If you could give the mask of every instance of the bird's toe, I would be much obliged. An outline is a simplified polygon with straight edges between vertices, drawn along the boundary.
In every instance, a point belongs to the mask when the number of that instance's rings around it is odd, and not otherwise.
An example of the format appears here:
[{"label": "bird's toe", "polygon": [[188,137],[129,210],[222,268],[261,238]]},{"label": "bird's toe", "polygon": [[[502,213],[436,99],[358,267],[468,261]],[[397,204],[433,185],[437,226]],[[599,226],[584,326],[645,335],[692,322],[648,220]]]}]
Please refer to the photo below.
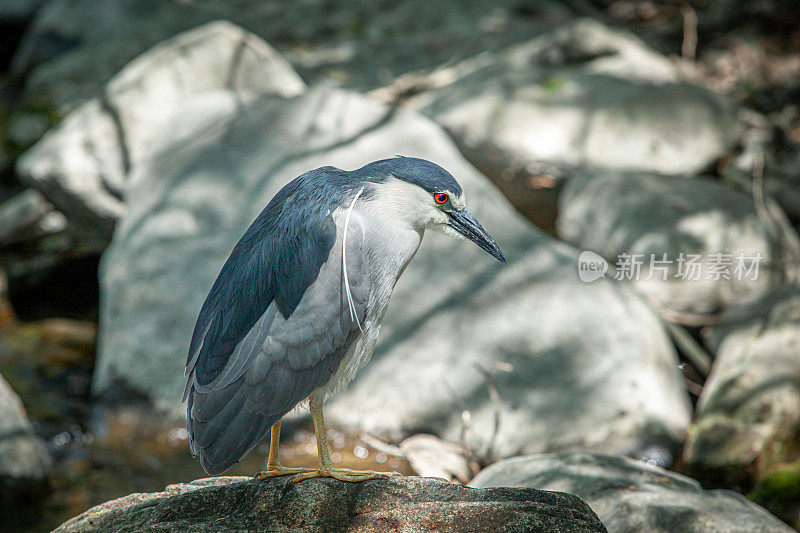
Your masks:
[{"label": "bird's toe", "polygon": [[330,477],[341,481],[350,482],[357,482],[375,479],[382,479],[398,473],[379,472],[368,470],[354,470],[343,468],[334,468],[332,469],[320,469],[313,471],[300,473],[291,480],[295,483],[309,479],[320,477]]},{"label": "bird's toe", "polygon": [[302,467],[285,467],[281,465],[270,467],[265,471],[257,472],[253,477],[258,480],[263,480],[271,478],[294,474],[304,474],[312,472],[316,472],[316,470]]}]

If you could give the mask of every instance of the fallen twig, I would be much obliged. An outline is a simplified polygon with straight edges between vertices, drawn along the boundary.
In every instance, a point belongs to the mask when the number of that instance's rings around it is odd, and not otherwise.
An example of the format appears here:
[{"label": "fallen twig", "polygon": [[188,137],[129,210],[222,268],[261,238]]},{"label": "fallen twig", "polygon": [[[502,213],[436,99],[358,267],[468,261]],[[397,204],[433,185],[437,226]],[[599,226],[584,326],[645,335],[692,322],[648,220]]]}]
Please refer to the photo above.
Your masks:
[{"label": "fallen twig", "polygon": [[403,458],[405,457],[405,455],[399,446],[394,445],[387,443],[368,433],[361,433],[358,438],[365,444],[371,447],[377,451],[392,456]]},{"label": "fallen twig", "polygon": [[698,41],[697,24],[697,15],[690,3],[686,2],[681,6],[681,12],[683,19],[683,39],[681,47],[681,53],[684,60],[694,63],[696,56],[696,50]]},{"label": "fallen twig", "polygon": [[665,325],[676,344],[685,356],[703,377],[707,377],[711,370],[712,358],[710,354],[682,327],[665,320]]}]

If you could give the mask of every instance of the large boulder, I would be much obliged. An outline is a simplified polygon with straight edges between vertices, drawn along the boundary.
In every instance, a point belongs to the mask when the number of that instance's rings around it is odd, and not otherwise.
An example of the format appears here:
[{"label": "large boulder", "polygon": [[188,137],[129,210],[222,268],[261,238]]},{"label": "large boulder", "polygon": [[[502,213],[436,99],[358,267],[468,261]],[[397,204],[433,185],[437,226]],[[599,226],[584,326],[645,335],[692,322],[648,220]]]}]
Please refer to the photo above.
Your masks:
[{"label": "large boulder", "polygon": [[494,489],[476,490],[430,478],[400,477],[356,483],[347,483],[329,479],[317,479],[294,484],[288,476],[264,481],[240,477],[218,477],[169,486],[161,493],[134,494],[96,506],[55,529],[57,533],[85,533],[107,531],[156,531],[165,532],[204,531],[222,532],[245,531],[465,531],[517,531],[569,533],[606,531],[602,523],[583,501],[573,495],[530,489]]},{"label": "large boulder", "polygon": [[696,417],[685,451],[685,462],[691,470],[718,483],[747,485],[777,465],[797,458],[797,437],[800,433],[800,314],[800,287],[780,287],[760,300],[731,308],[717,320],[717,325],[708,329],[707,342],[716,356],[711,372],[699,400]]},{"label": "large boulder", "polygon": [[[128,173],[155,146],[160,149],[166,141],[175,142],[222,113],[227,114],[256,96],[266,94],[293,96],[303,91],[306,86],[284,59],[259,38],[227,22],[221,21],[207,24],[162,43],[130,63],[107,84],[98,95],[78,107],[21,157],[16,169],[22,181],[40,190],[67,218],[73,253],[101,252],[110,240],[115,221],[124,213],[126,191],[130,186]],[[186,113],[181,111],[190,99],[203,109],[202,113]],[[178,114],[181,120],[172,120]]]},{"label": "large boulder", "polygon": [[558,236],[579,248],[596,252],[617,268],[615,275],[632,283],[665,313],[694,317],[715,313],[731,304],[754,298],[768,291],[781,277],[774,266],[781,254],[776,242],[758,216],[751,197],[737,190],[707,178],[690,179],[643,173],[586,171],[577,174],[566,186],[559,200]]},{"label": "large boulder", "polygon": [[673,349],[658,319],[633,292],[610,280],[584,286],[576,276],[577,252],[537,232],[515,212],[493,186],[461,157],[445,133],[428,119],[411,112],[389,108],[357,94],[333,89],[316,89],[294,99],[265,97],[132,168],[127,194],[128,209],[101,264],[101,334],[94,386],[96,393],[113,393],[121,383],[146,394],[158,407],[180,415],[185,355],[196,316],[205,296],[233,244],[268,201],[288,181],[306,170],[328,164],[348,169],[398,153],[432,159],[451,171],[464,186],[470,207],[501,244],[509,260],[507,265],[498,264],[473,244],[430,234],[397,286],[376,355],[353,386],[328,405],[329,420],[337,425],[383,433],[396,440],[423,429],[453,441],[460,439],[469,410],[468,441],[477,448],[506,456],[519,452],[585,447],[630,454],[655,445],[668,460],[670,450],[681,440],[689,419],[689,407]]},{"label": "large boulder", "polygon": [[542,489],[564,491],[578,495],[595,511],[611,533],[639,531],[673,533],[747,533],[756,531],[766,533],[789,533],[792,529],[740,494],[724,490],[703,490],[695,480],[669,471],[627,458],[585,453],[549,454],[520,457],[497,463],[480,472],[469,485],[477,488],[500,487],[534,487]]},{"label": "large boulder", "polygon": [[47,478],[51,465],[51,459],[43,442],[34,432],[20,399],[5,380],[0,375],[0,505],[7,504],[16,500],[42,496],[47,490]]},{"label": "large boulder", "polygon": [[497,160],[510,167],[525,167],[529,162],[546,161],[559,164],[668,173],[693,173],[703,170],[735,144],[739,136],[737,121],[732,107],[719,97],[700,87],[677,82],[677,72],[668,60],[631,35],[590,20],[582,20],[538,37],[529,43],[495,53],[487,53],[454,66],[430,81],[438,86],[409,99],[409,103],[445,126],[457,140],[468,159],[481,168],[497,165]]},{"label": "large boulder", "polygon": [[25,98],[57,111],[66,110],[91,97],[97,88],[138,55],[151,46],[180,32],[210,20],[186,3],[165,4],[156,0],[113,0],[101,3],[83,0],[56,0],[47,2],[40,10],[22,39],[11,65],[13,73],[26,77]]}]

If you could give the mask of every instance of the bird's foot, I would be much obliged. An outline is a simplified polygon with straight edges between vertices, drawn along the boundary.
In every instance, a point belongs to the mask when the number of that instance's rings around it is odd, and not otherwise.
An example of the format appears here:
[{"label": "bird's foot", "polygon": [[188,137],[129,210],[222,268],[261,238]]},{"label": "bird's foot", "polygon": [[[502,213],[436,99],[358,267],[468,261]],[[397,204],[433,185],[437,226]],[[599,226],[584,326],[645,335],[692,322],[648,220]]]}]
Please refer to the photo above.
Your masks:
[{"label": "bird's foot", "polygon": [[267,465],[267,470],[265,471],[257,472],[254,476],[255,479],[262,480],[292,474],[307,474],[317,471],[314,469],[299,467],[285,467],[279,464],[275,465]]},{"label": "bird's foot", "polygon": [[386,478],[392,475],[401,475],[396,472],[378,472],[370,470],[353,470],[345,468],[331,468],[329,469],[322,468],[315,470],[298,474],[291,480],[295,483],[309,479],[321,477],[331,477],[341,481],[352,482],[357,482],[374,479],[379,479]]}]

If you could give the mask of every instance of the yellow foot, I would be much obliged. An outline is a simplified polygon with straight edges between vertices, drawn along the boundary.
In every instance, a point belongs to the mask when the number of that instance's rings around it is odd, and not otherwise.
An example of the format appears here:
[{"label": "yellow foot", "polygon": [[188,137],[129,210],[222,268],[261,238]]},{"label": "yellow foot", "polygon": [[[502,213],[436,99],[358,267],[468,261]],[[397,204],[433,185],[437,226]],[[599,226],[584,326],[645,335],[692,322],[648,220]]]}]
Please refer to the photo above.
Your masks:
[{"label": "yellow foot", "polygon": [[379,472],[368,470],[353,470],[345,468],[333,468],[329,469],[322,469],[314,470],[298,474],[291,480],[295,483],[309,479],[321,477],[331,477],[341,481],[352,482],[358,482],[373,479],[380,479],[399,474],[395,472]]},{"label": "yellow foot", "polygon": [[293,474],[306,474],[314,472],[316,471],[313,469],[298,467],[285,467],[281,465],[268,465],[267,471],[257,472],[254,476],[255,479],[262,480],[270,478]]}]

